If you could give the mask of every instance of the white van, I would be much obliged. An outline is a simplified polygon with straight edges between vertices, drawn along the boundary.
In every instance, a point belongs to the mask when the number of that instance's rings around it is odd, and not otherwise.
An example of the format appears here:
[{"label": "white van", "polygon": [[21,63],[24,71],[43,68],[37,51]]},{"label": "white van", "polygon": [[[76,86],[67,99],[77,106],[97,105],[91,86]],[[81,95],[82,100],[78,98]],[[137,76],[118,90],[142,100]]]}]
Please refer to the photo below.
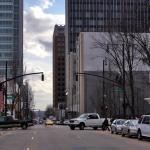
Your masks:
[{"label": "white van", "polygon": [[137,133],[139,141],[140,140],[144,137],[150,137],[150,115],[142,115],[140,119],[139,118],[138,127]]}]

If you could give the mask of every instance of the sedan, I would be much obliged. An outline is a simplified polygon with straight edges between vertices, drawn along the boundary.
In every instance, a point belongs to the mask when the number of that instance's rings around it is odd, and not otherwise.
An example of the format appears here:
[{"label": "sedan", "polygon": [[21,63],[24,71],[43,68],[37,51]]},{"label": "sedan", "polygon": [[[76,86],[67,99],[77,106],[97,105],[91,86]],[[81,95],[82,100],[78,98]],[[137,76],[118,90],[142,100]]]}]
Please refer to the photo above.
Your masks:
[{"label": "sedan", "polygon": [[113,134],[114,133],[119,134],[117,133],[121,133],[122,127],[123,123],[124,125],[125,120],[123,119],[116,119],[116,121],[115,119],[111,125],[111,133]]},{"label": "sedan", "polygon": [[54,123],[52,120],[48,119],[45,121],[45,125],[53,125]]},{"label": "sedan", "polygon": [[128,135],[126,136],[130,137],[133,136],[137,136],[137,130],[138,120],[132,119],[133,120],[128,120],[123,124],[122,129],[122,134],[121,132],[122,136]]}]

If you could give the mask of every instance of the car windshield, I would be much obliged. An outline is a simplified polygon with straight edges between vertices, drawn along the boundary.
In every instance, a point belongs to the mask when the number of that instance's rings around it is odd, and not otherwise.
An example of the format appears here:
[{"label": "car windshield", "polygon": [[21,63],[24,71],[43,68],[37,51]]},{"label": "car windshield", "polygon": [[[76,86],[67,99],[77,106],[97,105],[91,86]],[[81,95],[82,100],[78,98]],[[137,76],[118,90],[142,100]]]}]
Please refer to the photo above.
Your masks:
[{"label": "car windshield", "polygon": [[131,120],[132,125],[134,125],[134,126],[138,124],[138,120]]},{"label": "car windshield", "polygon": [[78,117],[80,118],[87,118],[89,116],[87,114],[83,114]]},{"label": "car windshield", "polygon": [[120,125],[124,124],[125,120],[119,120],[118,119],[117,124]]}]

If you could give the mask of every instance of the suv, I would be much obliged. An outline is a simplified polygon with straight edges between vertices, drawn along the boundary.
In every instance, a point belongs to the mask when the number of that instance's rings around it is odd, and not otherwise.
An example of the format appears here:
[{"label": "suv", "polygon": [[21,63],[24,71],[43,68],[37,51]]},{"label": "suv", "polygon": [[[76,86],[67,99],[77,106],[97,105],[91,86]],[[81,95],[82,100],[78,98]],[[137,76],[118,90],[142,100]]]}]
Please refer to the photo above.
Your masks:
[{"label": "suv", "polygon": [[80,130],[84,130],[84,127],[91,127],[95,130],[98,130],[96,129],[102,127],[102,124],[104,120],[104,118],[100,118],[99,114],[95,113],[86,113],[81,115],[77,118],[72,119],[68,122],[71,122],[67,125],[69,125],[71,130],[73,130],[77,127],[79,127]]},{"label": "suv", "polygon": [[141,116],[140,120],[139,118],[138,127],[137,133],[138,135],[138,139],[140,140],[144,137],[150,137],[150,115],[145,115]]}]

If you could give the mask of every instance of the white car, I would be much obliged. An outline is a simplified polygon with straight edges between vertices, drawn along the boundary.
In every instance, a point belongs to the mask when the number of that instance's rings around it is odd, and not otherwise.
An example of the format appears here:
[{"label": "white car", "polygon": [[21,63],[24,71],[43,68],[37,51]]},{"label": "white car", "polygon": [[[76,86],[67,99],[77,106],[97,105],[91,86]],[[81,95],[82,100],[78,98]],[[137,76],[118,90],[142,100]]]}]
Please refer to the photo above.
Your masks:
[{"label": "white car", "polygon": [[77,127],[79,127],[80,130],[84,130],[84,127],[91,127],[95,130],[98,130],[96,129],[102,127],[102,124],[104,120],[104,118],[100,118],[99,114],[95,113],[86,113],[81,115],[77,118],[71,119],[69,125],[71,130],[73,130]]},{"label": "white car", "polygon": [[121,133],[122,127],[123,123],[124,125],[125,119],[116,119],[116,121],[115,119],[111,125],[111,131],[112,135],[113,133],[117,133],[115,134]]},{"label": "white car", "polygon": [[121,131],[122,136],[128,135],[128,137],[135,136],[137,136],[137,130],[138,120],[134,119],[129,120],[125,121],[125,122],[122,126],[122,133]]},{"label": "white car", "polygon": [[139,141],[140,140],[144,137],[150,137],[150,115],[145,115],[141,116],[141,118],[139,119],[138,126],[138,130],[137,132],[138,136]]}]

